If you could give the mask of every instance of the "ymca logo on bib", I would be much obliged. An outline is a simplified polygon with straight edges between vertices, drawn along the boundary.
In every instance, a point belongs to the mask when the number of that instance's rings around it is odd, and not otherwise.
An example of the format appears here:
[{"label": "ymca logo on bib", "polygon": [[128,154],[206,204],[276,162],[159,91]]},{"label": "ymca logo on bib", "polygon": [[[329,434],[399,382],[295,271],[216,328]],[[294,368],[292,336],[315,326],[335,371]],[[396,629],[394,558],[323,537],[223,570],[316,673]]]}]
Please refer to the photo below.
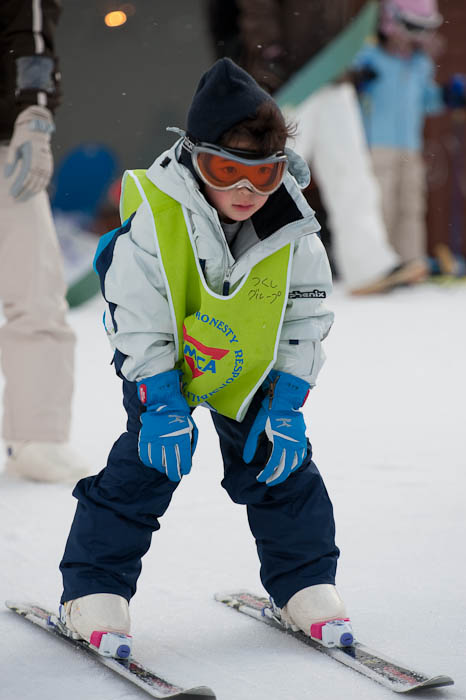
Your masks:
[{"label": "ymca logo on bib", "polygon": [[[190,405],[197,405],[208,402],[216,394],[227,387],[239,377],[243,370],[244,358],[243,348],[238,347],[239,339],[230,326],[220,319],[209,315],[196,312],[193,329],[183,323],[183,359],[191,375],[191,379],[184,377],[183,384],[183,392]],[[234,345],[230,348],[208,345],[194,336],[200,334],[204,341],[212,342],[212,338],[218,333],[224,337],[224,344]],[[209,328],[210,333],[203,337],[203,325]]]},{"label": "ymca logo on bib", "polygon": [[183,324],[183,341],[184,339],[183,353],[185,360],[191,371],[193,379],[200,376],[208,372],[216,374],[217,370],[216,363],[228,354],[231,350],[212,347],[207,346],[188,334]]}]

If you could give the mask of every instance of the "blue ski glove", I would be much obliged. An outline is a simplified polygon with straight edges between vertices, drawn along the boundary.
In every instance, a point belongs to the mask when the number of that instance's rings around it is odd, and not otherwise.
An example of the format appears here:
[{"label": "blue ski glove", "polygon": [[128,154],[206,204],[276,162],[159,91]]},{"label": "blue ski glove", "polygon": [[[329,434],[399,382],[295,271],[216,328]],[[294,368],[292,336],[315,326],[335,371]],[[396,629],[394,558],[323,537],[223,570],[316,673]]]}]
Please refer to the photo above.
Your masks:
[{"label": "blue ski glove", "polygon": [[348,71],[348,78],[353,84],[358,93],[362,93],[366,92],[371,83],[378,78],[378,74],[371,65],[368,63]]},{"label": "blue ski glove", "polygon": [[267,389],[268,393],[264,399],[247,438],[243,452],[243,460],[247,463],[251,462],[256,452],[260,434],[265,433],[272,446],[271,454],[264,468],[257,477],[258,482],[264,482],[268,486],[276,485],[286,480],[290,473],[300,467],[307,452],[307,443],[305,433],[306,428],[303,416],[299,409],[304,403],[310,388],[308,383],[293,375],[275,370],[272,370],[263,386]]},{"label": "blue ski glove", "polygon": [[453,109],[463,109],[466,105],[466,76],[461,74],[454,74],[442,88],[444,102],[447,107]]},{"label": "blue ski glove", "polygon": [[187,403],[181,392],[180,378],[182,373],[178,370],[171,370],[145,379],[137,383],[138,393],[141,403],[146,406],[146,411],[140,415],[142,425],[139,435],[138,450],[141,461],[148,467],[152,467],[165,474],[171,481],[179,482],[182,476],[191,472],[192,459],[197,443],[198,432]]}]

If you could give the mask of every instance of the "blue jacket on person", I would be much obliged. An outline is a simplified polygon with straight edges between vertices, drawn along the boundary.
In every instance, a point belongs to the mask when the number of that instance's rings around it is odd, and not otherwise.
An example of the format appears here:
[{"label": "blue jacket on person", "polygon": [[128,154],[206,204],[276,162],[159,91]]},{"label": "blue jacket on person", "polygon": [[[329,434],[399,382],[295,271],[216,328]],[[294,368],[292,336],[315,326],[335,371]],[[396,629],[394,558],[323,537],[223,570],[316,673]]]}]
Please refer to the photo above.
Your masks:
[{"label": "blue jacket on person", "polygon": [[383,147],[418,151],[422,149],[424,121],[426,115],[439,113],[444,107],[442,95],[442,87],[434,81],[434,65],[430,57],[423,51],[417,50],[408,57],[404,57],[387,52],[381,45],[367,46],[357,54],[354,64],[355,68],[371,68],[376,74],[375,78],[366,82],[360,90],[360,101],[364,126],[369,147]]}]

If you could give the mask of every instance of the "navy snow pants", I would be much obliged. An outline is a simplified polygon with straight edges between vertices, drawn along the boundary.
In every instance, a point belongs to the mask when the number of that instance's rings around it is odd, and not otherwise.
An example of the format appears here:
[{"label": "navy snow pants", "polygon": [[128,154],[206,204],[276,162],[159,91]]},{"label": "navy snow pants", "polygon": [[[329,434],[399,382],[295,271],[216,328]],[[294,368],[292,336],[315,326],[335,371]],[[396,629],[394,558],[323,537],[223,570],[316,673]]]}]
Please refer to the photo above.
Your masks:
[{"label": "navy snow pants", "polygon": [[[72,493],[79,501],[60,567],[64,583],[62,602],[93,593],[106,592],[121,595],[129,601],[134,594],[141,569],[141,559],[149,548],[153,532],[159,529],[159,519],[167,509],[177,484],[155,469],[143,465],[138,456],[138,442],[141,408],[135,384],[123,380],[123,401],[128,415],[127,430],[117,441],[110,452],[107,465],[99,474],[80,480]],[[311,458],[311,445],[302,466],[280,485],[269,487],[255,480],[267,460],[267,440],[260,443],[253,461],[248,465],[242,461],[243,446],[260,405],[260,392],[254,399],[243,421],[239,423],[218,414],[211,413],[219,438],[224,464],[224,476],[222,484],[234,502],[246,505],[250,529],[256,541],[261,567],[261,579],[265,588],[281,608],[293,594],[309,585],[334,582],[339,551],[335,544],[333,509],[320,473]]]}]

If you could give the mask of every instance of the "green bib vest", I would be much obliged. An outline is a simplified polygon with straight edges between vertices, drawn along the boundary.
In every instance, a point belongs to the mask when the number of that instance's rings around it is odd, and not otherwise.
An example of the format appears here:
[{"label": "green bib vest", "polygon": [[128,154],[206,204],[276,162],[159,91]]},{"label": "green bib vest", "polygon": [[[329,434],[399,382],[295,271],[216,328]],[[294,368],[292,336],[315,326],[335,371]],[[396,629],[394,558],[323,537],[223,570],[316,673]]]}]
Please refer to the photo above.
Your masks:
[{"label": "green bib vest", "polygon": [[126,171],[123,181],[121,205],[121,217],[123,221],[135,211],[143,200],[149,204],[153,215],[155,237],[173,323],[177,363],[183,374],[183,393],[190,407],[204,405],[228,417],[241,422],[254,395],[275,362],[287,299],[293,247],[289,244],[257,263],[230,295],[224,296],[215,293],[208,288],[197,256],[188,218],[181,204],[158,189],[147,177],[144,170]]}]

